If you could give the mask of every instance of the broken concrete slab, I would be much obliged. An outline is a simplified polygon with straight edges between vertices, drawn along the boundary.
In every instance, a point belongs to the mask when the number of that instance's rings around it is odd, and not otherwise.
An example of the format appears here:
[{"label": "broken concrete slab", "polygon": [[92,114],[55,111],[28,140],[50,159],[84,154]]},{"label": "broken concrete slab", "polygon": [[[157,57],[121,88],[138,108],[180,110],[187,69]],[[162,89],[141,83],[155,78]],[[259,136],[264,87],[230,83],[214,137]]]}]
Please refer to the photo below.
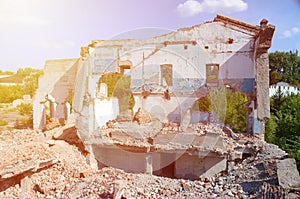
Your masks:
[{"label": "broken concrete slab", "polygon": [[141,108],[139,108],[137,112],[135,114],[133,118],[133,122],[134,121],[138,122],[138,124],[143,124],[152,122],[151,121],[151,116],[149,112]]},{"label": "broken concrete slab", "polygon": [[36,132],[32,135],[30,134],[34,133],[29,130],[18,131],[17,129],[13,131],[5,131],[1,132],[1,138],[5,140],[5,143],[3,143],[2,150],[0,150],[0,181],[2,181],[15,176],[26,175],[54,164],[58,161],[56,155],[50,149],[42,132]]},{"label": "broken concrete slab", "polygon": [[284,188],[299,187],[300,185],[300,181],[299,172],[298,172],[295,159],[289,158],[282,160],[278,160],[276,161],[277,165],[277,172],[279,184],[281,186]]}]

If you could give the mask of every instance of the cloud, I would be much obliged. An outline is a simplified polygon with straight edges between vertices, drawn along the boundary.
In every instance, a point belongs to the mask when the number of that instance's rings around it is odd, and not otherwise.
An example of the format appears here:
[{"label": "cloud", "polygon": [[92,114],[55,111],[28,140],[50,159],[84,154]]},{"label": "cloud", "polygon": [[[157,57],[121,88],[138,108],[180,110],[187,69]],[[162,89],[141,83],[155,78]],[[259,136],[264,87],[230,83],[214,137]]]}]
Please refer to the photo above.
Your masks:
[{"label": "cloud", "polygon": [[293,34],[297,34],[300,33],[300,32],[299,28],[295,27],[294,27],[291,29]]},{"label": "cloud", "polygon": [[240,12],[246,10],[247,10],[248,6],[243,0],[204,0],[201,2],[194,0],[187,0],[186,2],[182,3],[177,6],[177,10],[182,17],[187,17],[195,15],[201,13],[205,12],[210,13],[223,12],[227,13]]},{"label": "cloud", "polygon": [[61,49],[70,47],[74,47],[76,45],[74,41],[69,40],[65,40],[61,42],[54,42],[44,41],[36,42],[34,45],[34,46],[45,49]]},{"label": "cloud", "polygon": [[296,27],[291,28],[290,30],[286,30],[283,32],[282,33],[279,37],[279,38],[283,39],[288,38],[300,33],[300,29]]}]

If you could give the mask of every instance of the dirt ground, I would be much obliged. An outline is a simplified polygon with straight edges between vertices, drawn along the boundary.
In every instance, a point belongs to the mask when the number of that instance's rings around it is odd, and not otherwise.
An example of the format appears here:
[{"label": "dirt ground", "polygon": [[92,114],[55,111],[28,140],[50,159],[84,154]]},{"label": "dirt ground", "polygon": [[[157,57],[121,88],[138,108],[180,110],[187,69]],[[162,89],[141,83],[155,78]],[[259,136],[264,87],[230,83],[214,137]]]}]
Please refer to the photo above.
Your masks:
[{"label": "dirt ground", "polygon": [[[8,124],[4,126],[0,126],[0,130],[11,129],[15,128],[17,123],[19,123],[20,126],[22,120],[27,120],[28,118],[27,116],[23,116],[18,113],[17,111],[11,111],[6,109],[8,108],[1,108],[0,111],[0,119],[4,121],[8,122]],[[21,127],[24,128],[26,127]]]}]

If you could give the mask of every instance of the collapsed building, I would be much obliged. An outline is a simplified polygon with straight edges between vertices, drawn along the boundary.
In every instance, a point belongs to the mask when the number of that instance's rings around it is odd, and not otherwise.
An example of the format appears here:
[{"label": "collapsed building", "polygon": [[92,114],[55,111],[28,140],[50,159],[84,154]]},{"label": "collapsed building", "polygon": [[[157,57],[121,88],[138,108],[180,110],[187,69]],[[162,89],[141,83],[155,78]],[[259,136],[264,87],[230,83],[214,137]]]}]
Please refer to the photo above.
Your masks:
[{"label": "collapsed building", "polygon": [[[80,58],[74,59],[52,60],[46,61],[44,74],[39,81],[39,87],[34,98],[34,128],[44,128],[47,124],[47,118],[56,118],[63,122],[71,118],[75,119],[75,127],[87,150],[97,159],[99,167],[106,166],[112,166],[132,172],[142,172],[172,177],[195,179],[201,176],[211,176],[226,169],[228,160],[238,159],[250,152],[245,149],[232,151],[232,148],[225,141],[220,129],[225,120],[216,115],[193,109],[194,103],[208,94],[210,90],[221,88],[237,90],[247,95],[248,103],[244,104],[247,114],[247,132],[251,134],[258,134],[263,136],[264,128],[264,122],[269,116],[269,72],[268,53],[275,28],[265,18],[260,22],[260,26],[250,24],[221,15],[217,15],[213,21],[187,28],[183,28],[164,35],[143,39],[101,40],[96,40],[86,47],[81,47]],[[212,103],[226,102],[226,97],[221,93],[218,99],[212,99]],[[214,123],[214,125],[201,125],[201,123]]]}]

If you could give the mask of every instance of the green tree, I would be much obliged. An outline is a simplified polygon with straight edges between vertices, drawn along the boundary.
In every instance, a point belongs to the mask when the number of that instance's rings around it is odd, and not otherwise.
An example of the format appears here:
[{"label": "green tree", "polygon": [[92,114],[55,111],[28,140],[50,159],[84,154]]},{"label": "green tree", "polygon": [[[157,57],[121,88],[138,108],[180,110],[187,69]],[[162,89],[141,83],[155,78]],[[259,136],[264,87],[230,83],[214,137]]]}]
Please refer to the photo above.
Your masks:
[{"label": "green tree", "polygon": [[[300,79],[300,58],[298,55],[298,51],[292,52],[293,51],[285,52],[281,52],[275,51],[277,52],[270,53],[269,56],[270,79],[270,83],[273,84],[278,82],[279,81],[283,81],[292,84],[299,85]],[[281,75],[281,79],[279,74],[278,73],[282,74]]]},{"label": "green tree", "polygon": [[10,103],[16,99],[22,99],[22,97],[24,94],[23,90],[21,85],[6,86],[0,85],[0,103]]},{"label": "green tree", "polygon": [[279,72],[275,71],[271,71],[270,74],[270,80],[269,84],[271,85],[276,84],[282,80],[282,74]]},{"label": "green tree", "polygon": [[227,101],[226,106],[226,113],[225,124],[230,125],[235,132],[242,133],[244,133],[248,130],[246,129],[247,119],[246,105],[249,101],[247,95],[237,91],[227,90],[226,97]]},{"label": "green tree", "polygon": [[[277,140],[278,141],[282,138],[294,139],[296,137],[300,136],[300,94],[296,95],[293,94],[289,96],[284,96],[284,99],[280,98],[279,99],[276,95],[272,97],[271,98],[271,117],[267,123],[266,124],[266,136],[269,137],[273,137],[273,133],[278,139]],[[278,144],[280,144],[275,142],[277,141],[276,140],[267,140],[273,143]]]},{"label": "green tree", "polygon": [[4,71],[0,70],[0,75],[13,75],[14,73],[10,71]]},{"label": "green tree", "polygon": [[[19,79],[23,79],[23,84],[21,85],[6,86],[0,85],[0,103],[11,103],[13,100],[18,99],[22,99],[23,95],[28,94],[32,96],[33,96],[35,92],[38,87],[38,79],[43,73],[43,71],[41,70],[29,68],[24,68],[26,69],[19,68],[16,73],[12,78]],[[10,72],[3,72],[6,73],[10,74]],[[0,73],[1,75],[1,70]]]},{"label": "green tree", "polygon": [[24,78],[31,75],[31,74],[36,72],[40,72],[42,70],[37,69],[29,68],[31,67],[27,67],[25,68],[19,68],[16,73],[18,76]]},{"label": "green tree", "polygon": [[270,118],[266,123],[265,128],[265,139],[267,142],[277,144],[278,142],[278,140],[276,134],[276,130],[278,126],[276,122],[276,118],[275,118],[274,114],[271,113]]},{"label": "green tree", "polygon": [[[289,153],[290,157],[292,157],[296,159],[298,170],[300,169],[300,94],[296,95],[293,94],[289,96],[284,96],[284,100],[282,100],[282,97],[275,96],[271,97],[271,110],[272,110],[270,119],[266,122],[265,139],[266,141],[277,145],[284,150]],[[278,95],[280,96],[280,92]]]},{"label": "green tree", "polygon": [[276,114],[279,110],[281,106],[286,99],[287,97],[280,88],[279,86],[279,88],[276,92],[275,95],[270,98],[270,109],[271,113]]},{"label": "green tree", "polygon": [[38,87],[38,81],[39,77],[43,74],[43,71],[41,70],[35,70],[35,71],[26,76],[23,81],[23,86],[24,94],[29,94],[31,97],[34,96],[35,92]]},{"label": "green tree", "polygon": [[[281,148],[289,153],[290,157],[294,157],[296,159],[298,170],[300,169],[300,94],[296,95],[288,95],[280,90],[278,90],[275,95],[270,98],[270,105],[271,115],[270,119],[266,122],[265,137],[266,141],[277,145]],[[280,52],[277,51],[269,54],[270,78],[270,84],[274,84],[279,81],[283,81],[288,83],[293,84],[299,87],[300,85],[300,58],[298,55],[298,51]]]},{"label": "green tree", "polygon": [[230,126],[235,132],[244,133],[246,132],[247,115],[245,106],[248,102],[247,95],[242,93],[238,91],[229,90],[224,88],[217,88],[210,90],[208,95],[198,100],[193,106],[193,110],[198,110],[202,112],[208,112],[213,113],[217,115],[220,121],[224,121],[225,124]]},{"label": "green tree", "polygon": [[277,136],[280,137],[294,138],[296,136],[300,136],[300,95],[296,95],[292,94],[291,96],[287,97],[283,103],[281,105],[278,112],[276,114],[278,127],[277,128]]}]

